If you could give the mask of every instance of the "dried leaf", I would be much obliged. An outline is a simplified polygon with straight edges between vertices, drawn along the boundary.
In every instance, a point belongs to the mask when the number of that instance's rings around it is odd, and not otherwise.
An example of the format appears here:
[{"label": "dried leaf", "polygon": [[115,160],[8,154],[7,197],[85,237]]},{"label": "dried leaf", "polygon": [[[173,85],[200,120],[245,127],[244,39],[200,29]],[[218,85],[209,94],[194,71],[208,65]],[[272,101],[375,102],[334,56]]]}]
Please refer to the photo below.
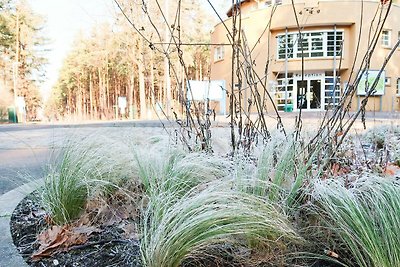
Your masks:
[{"label": "dried leaf", "polygon": [[38,241],[40,246],[37,252],[32,255],[32,259],[35,261],[39,260],[44,257],[48,257],[55,253],[55,252],[67,250],[71,246],[83,244],[87,242],[89,236],[94,232],[99,232],[100,230],[95,227],[89,227],[83,226],[79,227],[63,226],[52,226],[38,236]]},{"label": "dried leaf", "polygon": [[92,226],[86,226],[82,225],[84,226],[75,227],[71,230],[77,234],[86,234],[88,236],[95,232],[96,233],[98,233],[102,231],[102,230],[96,227]]},{"label": "dried leaf", "polygon": [[389,176],[394,176],[398,173],[400,173],[400,167],[395,164],[389,163],[384,170],[384,173]]},{"label": "dried leaf", "polygon": [[53,226],[48,229],[40,234],[38,237],[38,241],[40,245],[39,250],[32,255],[32,258],[34,261],[39,260],[44,257],[48,257],[49,256],[53,253],[55,249],[61,246],[68,238],[69,237],[65,235],[65,228],[60,226]]}]

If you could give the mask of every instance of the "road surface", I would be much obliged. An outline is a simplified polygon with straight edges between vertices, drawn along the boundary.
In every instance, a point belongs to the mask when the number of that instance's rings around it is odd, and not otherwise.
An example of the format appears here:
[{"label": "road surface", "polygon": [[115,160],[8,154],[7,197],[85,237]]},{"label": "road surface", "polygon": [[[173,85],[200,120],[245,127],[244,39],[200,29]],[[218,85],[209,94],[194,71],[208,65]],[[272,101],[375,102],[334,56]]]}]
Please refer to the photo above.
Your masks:
[{"label": "road surface", "polygon": [[160,134],[162,130],[160,122],[154,121],[142,122],[113,122],[82,124],[58,124],[54,125],[34,124],[6,124],[0,125],[0,195],[1,195],[19,186],[32,180],[42,178],[47,164],[51,161],[52,155],[64,146],[71,140],[88,137],[93,138],[100,136],[107,136],[111,138],[125,138],[130,133],[141,138],[154,134]]}]

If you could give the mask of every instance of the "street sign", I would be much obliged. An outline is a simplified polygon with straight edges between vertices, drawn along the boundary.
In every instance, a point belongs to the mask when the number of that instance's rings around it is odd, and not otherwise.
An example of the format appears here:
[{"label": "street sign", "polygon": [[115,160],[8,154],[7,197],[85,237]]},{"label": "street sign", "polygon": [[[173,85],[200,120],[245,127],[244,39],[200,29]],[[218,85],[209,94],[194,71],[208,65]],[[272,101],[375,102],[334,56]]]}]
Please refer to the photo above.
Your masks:
[{"label": "street sign", "polygon": [[16,105],[20,113],[23,113],[25,111],[26,105],[24,98],[25,97],[18,96],[16,99]]},{"label": "street sign", "polygon": [[124,97],[120,96],[119,98],[118,96],[118,106],[120,109],[121,114],[125,114],[125,110],[127,106],[127,102],[126,97]]}]

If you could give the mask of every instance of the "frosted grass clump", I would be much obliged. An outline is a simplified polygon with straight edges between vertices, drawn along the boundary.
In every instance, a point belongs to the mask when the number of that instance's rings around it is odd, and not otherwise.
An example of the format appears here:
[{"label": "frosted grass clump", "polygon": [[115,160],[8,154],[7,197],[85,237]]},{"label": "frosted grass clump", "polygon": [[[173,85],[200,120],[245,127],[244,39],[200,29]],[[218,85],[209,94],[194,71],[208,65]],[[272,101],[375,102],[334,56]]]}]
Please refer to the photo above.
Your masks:
[{"label": "frosted grass clump", "polygon": [[[366,178],[357,180],[350,188],[346,188],[343,183],[337,180],[333,180],[319,181],[315,182],[313,196],[316,202],[316,209],[321,219],[338,238],[340,242],[337,247],[344,245],[351,257],[344,259],[345,263],[351,266],[372,267],[387,267],[400,266],[400,185],[396,181],[374,177],[368,177]],[[325,229],[319,229],[321,232]]]},{"label": "frosted grass clump", "polygon": [[142,230],[141,250],[143,261],[147,267],[163,266],[168,267],[177,267],[187,258],[200,258],[207,256],[205,252],[208,247],[217,244],[233,244],[247,246],[254,242],[269,244],[287,241],[297,242],[301,239],[292,228],[287,218],[275,204],[264,198],[242,192],[234,189],[234,181],[225,179],[211,182],[194,188],[170,205],[172,196],[168,194],[160,194],[152,199],[144,211]]},{"label": "frosted grass clump", "polygon": [[109,191],[117,187],[122,184],[133,176],[132,155],[129,155],[129,150],[124,146],[115,142],[110,139],[98,137],[95,139],[89,137],[79,140],[69,141],[61,151],[53,154],[52,162],[47,166],[41,200],[47,212],[55,224],[65,224],[78,217],[83,209],[88,198],[96,194]]}]

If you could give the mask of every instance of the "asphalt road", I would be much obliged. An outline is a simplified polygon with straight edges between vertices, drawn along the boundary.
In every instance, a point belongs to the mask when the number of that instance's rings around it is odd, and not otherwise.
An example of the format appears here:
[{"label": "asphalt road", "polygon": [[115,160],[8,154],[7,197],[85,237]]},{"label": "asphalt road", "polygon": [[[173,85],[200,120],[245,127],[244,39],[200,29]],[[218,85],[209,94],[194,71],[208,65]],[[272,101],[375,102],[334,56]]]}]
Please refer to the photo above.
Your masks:
[{"label": "asphalt road", "polygon": [[43,169],[50,155],[50,150],[47,148],[30,149],[29,148],[25,149],[0,149],[0,195],[5,193],[21,185],[34,179],[38,179],[43,176]]},{"label": "asphalt road", "polygon": [[64,146],[71,140],[78,140],[85,137],[94,138],[101,136],[106,136],[112,138],[125,138],[128,133],[143,137],[162,132],[161,123],[158,121],[149,121],[131,122],[106,122],[83,124],[6,124],[0,125],[0,195],[32,180],[42,178],[47,164],[51,161],[52,155]]}]

